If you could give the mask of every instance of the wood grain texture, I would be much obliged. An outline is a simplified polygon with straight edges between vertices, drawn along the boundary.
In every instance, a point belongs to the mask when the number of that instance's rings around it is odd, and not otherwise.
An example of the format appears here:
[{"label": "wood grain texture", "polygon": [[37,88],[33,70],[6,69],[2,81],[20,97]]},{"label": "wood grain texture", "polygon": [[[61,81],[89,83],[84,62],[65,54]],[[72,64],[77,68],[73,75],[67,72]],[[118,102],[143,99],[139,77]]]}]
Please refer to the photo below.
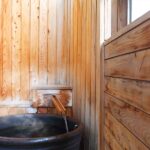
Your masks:
[{"label": "wood grain texture", "polygon": [[96,59],[95,57],[96,61],[96,67],[95,69],[96,73],[95,77],[96,83],[95,87],[96,91],[96,97],[95,102],[96,108],[96,112],[95,114],[96,118],[95,123],[96,121],[95,132],[96,135],[95,136],[96,149],[100,150],[100,125],[101,121],[100,116],[100,111],[101,107],[100,109],[101,102],[100,104],[101,99],[101,95],[100,91],[102,83],[100,79],[101,73],[101,54],[102,48],[101,50],[100,42],[101,44],[103,40],[102,36],[100,36],[101,31],[102,27],[100,15],[101,13],[100,11],[103,6],[102,7],[102,2],[101,2],[98,0],[96,2],[96,31],[95,30],[96,36],[95,34],[96,38],[95,49]]},{"label": "wood grain texture", "polygon": [[[73,90],[73,95],[74,99],[77,99],[77,86],[76,88],[77,84],[76,82],[77,78],[76,76],[77,64],[77,28],[78,30],[77,26],[78,28],[77,23],[77,15],[78,1],[73,1],[73,85],[72,83],[73,87],[74,91]],[[77,112],[76,114],[77,110],[77,101],[73,101],[74,108],[73,109],[74,116],[77,120]]]},{"label": "wood grain texture", "polygon": [[31,11],[32,9],[30,16],[31,14],[31,20],[30,25],[31,23],[30,32],[30,86],[31,88],[36,85],[38,85],[38,70],[39,54],[39,38],[38,40],[39,34],[39,7],[40,3],[39,0],[32,0],[31,3]]},{"label": "wood grain texture", "polygon": [[117,31],[121,30],[121,29],[127,25],[128,17],[128,11],[127,13],[128,9],[128,0],[118,0],[118,11],[117,15],[118,17],[117,16],[118,20],[117,18],[118,30]]},{"label": "wood grain texture", "polygon": [[108,144],[105,142],[104,145],[104,149],[107,150],[111,150]]},{"label": "wood grain texture", "polygon": [[55,84],[56,80],[57,68],[56,70],[57,62],[57,52],[56,48],[57,40],[56,40],[57,38],[56,33],[57,33],[56,29],[57,31],[57,25],[56,27],[57,23],[56,21],[57,17],[56,14],[57,14],[56,10],[56,6],[57,6],[56,0],[50,0],[52,1],[48,3],[49,7],[48,12],[48,57],[47,55],[48,59],[48,84]]},{"label": "wood grain texture", "polygon": [[118,31],[118,0],[115,0],[111,1],[111,8],[114,8],[112,9],[111,10],[111,35],[112,35]]},{"label": "wood grain texture", "polygon": [[[3,44],[0,44],[0,64],[0,94],[0,106],[5,107],[7,115],[14,112],[17,113],[21,112],[24,113],[28,112],[27,109],[31,109],[30,106],[31,105],[30,96],[31,89],[38,86],[43,87],[47,87],[51,85],[66,85],[73,87],[73,115],[76,120],[83,123],[85,128],[84,132],[85,140],[85,149],[97,150],[99,146],[99,127],[100,87],[100,58],[99,43],[100,39],[99,35],[100,31],[99,22],[99,16],[100,0],[20,0],[0,0],[0,42]],[[55,110],[48,110],[50,113],[55,112]],[[72,113],[71,107],[68,114]],[[9,109],[10,107],[14,107],[14,109]]]},{"label": "wood grain texture", "polygon": [[149,49],[129,54],[118,57],[111,59],[105,61],[105,75],[108,76],[117,77],[126,78],[142,80],[150,81],[150,49]]},{"label": "wood grain texture", "polygon": [[[150,87],[150,57],[149,53],[150,51],[149,46],[150,34],[149,25],[150,27],[149,12],[142,17],[117,33],[104,43],[105,55],[103,59],[104,63],[103,67],[105,68],[103,75],[105,79],[103,83],[104,83],[105,88],[103,91],[103,95],[105,92],[105,97],[102,97],[102,100],[105,105],[103,114],[105,110],[105,126],[101,130],[103,133],[103,129],[107,127],[108,130],[115,139],[122,149],[132,150],[143,149],[150,149],[150,131],[149,127],[150,121],[150,93],[149,95]],[[108,145],[108,143],[104,144],[106,149],[112,149]]]},{"label": "wood grain texture", "polygon": [[126,128],[114,118],[111,114],[106,111],[105,116],[106,120],[105,118],[105,124],[107,128],[108,128],[110,132],[114,137],[117,142],[118,140],[119,145],[123,148],[121,149],[132,150],[148,150],[148,147],[147,147],[140,141]]},{"label": "wood grain texture", "polygon": [[64,30],[63,32],[64,26],[64,1],[62,0],[58,0],[57,3],[56,12],[57,10],[57,84],[62,84],[62,82],[65,82],[65,70],[66,72],[65,64],[63,56],[65,57],[67,57],[63,55],[64,51],[63,46],[63,38],[65,38],[64,35]]},{"label": "wood grain texture", "polygon": [[91,42],[88,42],[92,39],[90,38],[91,36],[91,22],[90,24],[91,20],[91,0],[90,0],[88,1],[87,2],[87,19],[86,30],[87,34],[86,39],[86,66],[85,65],[86,69],[86,95],[85,108],[86,112],[85,119],[85,126],[86,124],[85,129],[86,134],[85,137],[85,149],[89,149],[88,148],[90,145],[89,137],[90,135],[90,121],[91,115],[90,117],[91,113],[90,112],[91,108],[90,110],[91,100],[91,76],[90,72],[91,68],[91,59],[90,61],[91,53]]},{"label": "wood grain texture", "polygon": [[19,0],[12,0],[12,35],[11,44],[12,48],[11,46],[12,58],[12,99],[15,100],[19,100],[20,98],[20,68],[21,56],[20,58],[21,52],[21,33],[20,35],[21,31],[21,1]]},{"label": "wood grain texture", "polygon": [[[98,102],[99,98],[99,90],[95,91],[99,86],[99,83],[95,80],[99,81],[99,43],[96,38],[99,37],[98,32],[99,28],[97,25],[98,8],[97,1],[88,1],[84,0],[76,1],[54,1],[44,0],[46,1],[36,0],[8,1],[4,0],[2,6],[6,4],[1,15],[3,16],[3,21],[2,31],[6,33],[3,37],[2,48],[3,50],[1,62],[2,66],[2,74],[0,83],[2,85],[2,96],[1,100],[7,100],[4,104],[11,104],[9,103],[13,98],[11,105],[19,108],[10,110],[7,114],[23,112],[26,113],[25,109],[18,109],[21,107],[25,106],[24,102],[29,100],[30,89],[35,86],[40,85],[40,86],[54,84],[70,84],[74,89],[74,114],[75,118],[83,123],[86,128],[87,134],[85,131],[86,140],[90,144],[86,145],[86,149],[96,149],[97,137],[99,115],[95,112],[99,110]],[[11,13],[11,8],[13,15],[13,23],[17,22],[17,25],[13,25],[11,21],[12,14]],[[21,98],[22,102],[18,102],[18,107],[16,100],[20,100]],[[10,39],[11,32],[13,35],[13,39]],[[16,46],[11,49],[14,44]],[[7,20],[4,20],[6,16]],[[29,103],[26,107],[29,107]]]},{"label": "wood grain texture", "polygon": [[84,126],[84,143],[82,149],[92,149],[90,150],[98,149],[99,145],[98,146],[99,140],[98,142],[99,130],[99,108],[100,90],[99,92],[100,86],[100,62],[99,39],[99,1],[92,0],[86,1],[88,0],[78,0],[73,2],[74,7],[73,8],[73,23],[71,27],[73,30],[71,34],[73,36],[71,40],[73,40],[71,43],[71,47],[73,50],[73,55],[70,51],[70,57],[71,55],[70,62],[72,67],[70,68],[72,76],[70,76],[73,87],[73,96],[74,100],[77,100],[73,102],[74,109],[74,116],[77,120],[82,122]]},{"label": "wood grain texture", "polygon": [[[91,128],[90,134],[92,135],[94,133],[98,132],[97,127],[96,116],[95,114],[99,112],[96,112],[96,60],[95,62],[96,58],[96,39],[97,41],[95,26],[97,20],[96,15],[97,14],[96,9],[96,3],[93,1],[91,1],[91,20],[92,24],[91,27],[92,33],[92,37],[91,54],[91,59],[92,57],[91,64],[91,103],[90,107],[91,111],[91,119],[90,126],[91,124],[90,128]],[[99,149],[96,147],[97,143],[96,136],[91,136],[90,139],[91,142],[90,147],[92,149]]]},{"label": "wood grain texture", "polygon": [[119,145],[117,141],[110,132],[108,128],[105,126],[105,131],[104,129],[105,135],[105,142],[108,144],[106,144],[110,149],[111,150],[117,150],[115,149],[119,150],[123,150],[120,145]]},{"label": "wood grain texture", "polygon": [[109,58],[124,54],[137,51],[142,49],[149,48],[150,46],[150,42],[149,44],[150,38],[149,36],[150,32],[150,27],[149,29],[150,20],[146,20],[148,21],[144,22],[137,27],[136,27],[129,32],[125,33],[125,34],[118,38],[117,38],[106,46],[105,51],[105,57],[106,59]]},{"label": "wood grain texture", "polygon": [[30,84],[30,58],[29,60],[30,54],[30,0],[22,0],[21,3],[21,65],[20,67],[21,71],[20,75],[21,85],[20,85],[21,87],[20,92],[21,96],[21,100],[28,100],[29,96]]},{"label": "wood grain texture", "polygon": [[42,85],[47,85],[48,78],[47,71],[47,63],[48,59],[47,55],[48,51],[47,53],[48,32],[47,33],[48,29],[48,19],[47,21],[48,15],[47,17],[48,13],[48,1],[46,0],[40,0],[39,9],[40,7],[39,12],[39,59],[38,66],[39,84]]},{"label": "wood grain texture", "polygon": [[69,61],[70,63],[69,51],[72,51],[72,49],[69,50],[67,46],[68,44],[68,32],[71,33],[71,24],[68,23],[68,0],[65,1],[61,0],[57,1],[45,0],[8,0],[0,1],[0,30],[1,28],[0,37],[1,42],[0,47],[1,51],[0,56],[0,86],[1,100],[12,100],[16,101],[21,100],[29,100],[30,89],[38,85],[43,86],[53,84],[59,84],[66,85],[67,83],[67,74],[70,66]]},{"label": "wood grain texture", "polygon": [[[2,47],[3,39],[3,21],[2,16],[0,19],[0,44],[1,42],[0,47],[0,85],[4,84],[2,83],[3,81],[3,45]],[[3,13],[2,5],[3,7],[3,2],[4,1],[0,0],[0,15],[1,17]],[[2,86],[0,86],[0,99],[2,99]]]},{"label": "wood grain texture", "polygon": [[11,100],[12,98],[12,66],[11,59],[12,61],[11,41],[12,32],[11,27],[12,20],[11,19],[12,14],[11,9],[12,2],[9,0],[4,0],[3,3],[3,11],[2,15],[3,23],[3,27],[2,29],[4,34],[3,35],[3,45],[2,43],[3,49],[3,82],[1,86],[2,86],[2,100]]},{"label": "wood grain texture", "polygon": [[106,94],[105,97],[105,107],[106,111],[110,112],[114,117],[129,129],[131,133],[132,133],[144,143],[149,149],[150,147],[150,138],[149,140],[150,130],[149,126],[150,122],[150,118],[149,115],[135,108],[127,103],[124,103],[124,102],[117,99],[116,98]]},{"label": "wood grain texture", "polygon": [[102,45],[101,50],[100,56],[101,60],[100,65],[101,72],[100,73],[100,84],[101,82],[100,87],[100,109],[99,107],[100,111],[99,110],[100,114],[99,117],[101,118],[99,123],[100,127],[100,133],[99,131],[100,137],[100,149],[105,149],[105,145],[107,145],[107,143],[105,143],[104,136],[104,126],[105,128],[104,124],[105,120],[105,116],[104,111],[105,113],[104,101],[104,97],[105,99],[104,94],[105,85],[104,82],[105,78],[104,73],[104,45]]},{"label": "wood grain texture", "polygon": [[113,41],[117,38],[118,38],[124,35],[129,32],[135,28],[136,28],[143,23],[149,20],[150,18],[150,11],[149,11],[146,13],[141,17],[140,17],[136,20],[132,22],[128,25],[123,28],[117,32],[104,42],[104,45],[107,45]]},{"label": "wood grain texture", "polygon": [[149,114],[150,114],[150,92],[149,94],[150,84],[148,82],[144,81],[139,81],[124,79],[116,78],[106,77],[105,80],[106,84],[105,91],[118,98],[123,100],[128,103],[144,111]]}]

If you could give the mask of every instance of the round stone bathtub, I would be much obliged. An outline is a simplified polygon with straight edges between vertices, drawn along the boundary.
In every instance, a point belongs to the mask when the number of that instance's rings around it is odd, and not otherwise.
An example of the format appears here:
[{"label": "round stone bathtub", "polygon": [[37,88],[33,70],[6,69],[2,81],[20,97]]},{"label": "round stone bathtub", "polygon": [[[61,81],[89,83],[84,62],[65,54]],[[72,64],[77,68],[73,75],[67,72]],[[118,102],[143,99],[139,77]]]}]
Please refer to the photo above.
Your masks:
[{"label": "round stone bathtub", "polygon": [[79,150],[82,133],[82,127],[81,125],[77,125],[73,120],[69,119],[67,119],[68,124],[69,132],[66,132],[65,123],[63,118],[59,116],[35,114],[27,114],[23,115],[17,115],[2,117],[0,117],[0,150]]}]

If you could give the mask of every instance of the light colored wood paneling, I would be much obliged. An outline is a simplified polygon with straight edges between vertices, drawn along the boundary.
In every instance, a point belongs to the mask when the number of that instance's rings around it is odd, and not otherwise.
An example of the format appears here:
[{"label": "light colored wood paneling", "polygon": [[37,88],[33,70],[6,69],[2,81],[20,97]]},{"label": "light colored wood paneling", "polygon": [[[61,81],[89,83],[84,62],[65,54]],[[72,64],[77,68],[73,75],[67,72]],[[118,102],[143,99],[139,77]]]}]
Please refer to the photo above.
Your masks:
[{"label": "light colored wood paneling", "polygon": [[52,0],[47,4],[49,4],[48,17],[48,84],[54,84],[56,83],[56,79],[57,69],[56,70],[57,62],[57,55],[56,46],[57,42],[56,37],[57,39],[56,34],[57,30],[56,32],[57,27],[56,24],[57,24],[56,19],[57,15],[56,17],[56,7],[57,5],[56,0]]},{"label": "light colored wood paneling", "polygon": [[82,99],[81,104],[81,120],[84,125],[85,108],[85,85],[86,87],[85,82],[85,78],[86,74],[85,67],[86,61],[85,57],[86,53],[86,31],[85,27],[86,19],[86,0],[83,0],[83,11],[82,20],[83,18],[82,25],[82,67],[81,72],[82,76],[81,81],[81,88],[82,92],[81,95]]},{"label": "light colored wood paneling", "polygon": [[[73,1],[69,3],[68,0],[65,1],[61,0],[56,1],[46,0],[18,0],[11,0],[9,1],[5,0],[0,2],[0,11],[1,19],[0,23],[1,31],[0,35],[1,47],[1,64],[1,74],[0,78],[1,96],[1,100],[12,100],[17,101],[21,99],[24,100],[29,100],[30,89],[38,85],[61,84],[67,84],[67,73],[70,67],[69,60],[69,51],[73,51],[67,47],[68,43],[68,33],[70,33],[71,25],[68,21],[68,4],[70,4],[70,7]],[[74,8],[74,4],[70,10]],[[3,36],[2,32],[5,33]]]},{"label": "light colored wood paneling", "polygon": [[121,99],[130,104],[150,114],[150,92],[149,94],[150,84],[148,82],[144,81],[139,81],[123,79],[107,77],[105,78],[106,84],[105,91],[116,97]]},{"label": "light colored wood paneling", "polygon": [[100,75],[102,67],[101,69],[101,51],[102,51],[100,47],[103,40],[103,39],[102,35],[100,38],[100,34],[102,30],[99,29],[104,25],[100,24],[100,19],[101,21],[100,16],[100,9],[104,6],[100,7],[102,5],[102,1],[98,0],[96,0],[96,25],[95,23],[96,27],[96,32],[95,30],[96,36],[95,34],[96,38],[95,49],[96,58],[95,62],[96,60],[96,75],[95,77],[96,83],[95,87],[96,85],[96,98],[95,102],[96,108],[96,112],[95,114],[96,118],[95,123],[96,121],[95,132],[95,141],[96,149],[100,150],[100,125],[101,121],[100,116],[100,108],[101,110],[100,105],[101,96],[100,89],[101,89],[100,85],[102,85],[102,83],[100,79],[101,78],[100,76],[102,75]]},{"label": "light colored wood paneling", "polygon": [[68,43],[69,40],[67,39],[69,39],[67,29],[68,31],[68,13],[67,15],[68,7],[68,0],[65,0],[64,3],[64,13],[63,22],[64,20],[63,25],[63,45],[62,60],[62,65],[64,65],[63,69],[64,71],[64,79],[62,81],[63,85],[65,81],[65,84],[69,83],[66,81],[68,81],[67,77],[68,79],[67,74],[68,76],[67,72],[68,74],[68,67],[67,63],[69,59],[69,56]]},{"label": "light colored wood paneling", "polygon": [[108,76],[118,77],[127,78],[135,79],[144,80],[150,81],[150,75],[149,77],[150,71],[150,49],[146,50],[129,54],[114,58],[115,59],[110,59],[105,61],[105,75]]},{"label": "light colored wood paneling", "polygon": [[113,117],[110,113],[106,112],[105,119],[106,117],[105,122],[105,124],[111,133],[122,148],[122,149],[131,150],[148,150],[148,148],[140,141],[126,128]]},{"label": "light colored wood paneling", "polygon": [[47,54],[47,49],[48,35],[48,31],[47,33],[48,27],[48,19],[47,21],[48,15],[47,17],[48,13],[48,1],[46,0],[40,0],[39,11],[40,15],[39,13],[39,60],[38,65],[39,69],[38,74],[39,72],[39,84],[42,85],[47,85],[48,78],[47,71],[47,63],[48,59]]},{"label": "light colored wood paneling", "polygon": [[2,16],[3,20],[3,27],[2,29],[4,34],[3,35],[3,46],[2,44],[3,48],[3,82],[1,86],[2,86],[2,100],[11,100],[12,98],[12,85],[11,87],[12,81],[12,64],[11,60],[12,60],[11,54],[12,56],[11,45],[11,38],[12,34],[11,25],[12,22],[11,18],[12,16],[11,11],[11,7],[12,5],[10,0],[4,0],[3,3],[3,12]]},{"label": "light colored wood paneling", "polygon": [[[73,1],[73,85],[72,83],[73,87],[74,91],[73,89],[73,95],[74,99],[78,100],[77,99],[77,94],[76,96],[77,89],[76,84],[77,86],[76,79],[77,79],[76,74],[76,70],[77,62],[76,64],[77,58],[77,15],[78,1]],[[74,105],[73,110],[74,116],[77,120],[77,112],[76,114],[77,110],[77,101],[73,101],[73,107]]]},{"label": "light colored wood paneling", "polygon": [[19,100],[20,98],[20,67],[21,57],[20,59],[21,51],[21,33],[20,35],[21,31],[21,1],[19,0],[12,0],[12,36],[11,43],[12,41],[11,45],[12,59],[12,67],[11,65],[12,69],[12,99],[15,100]]},{"label": "light colored wood paneling", "polygon": [[67,85],[71,84],[70,83],[71,78],[70,77],[70,65],[71,57],[70,59],[71,47],[71,1],[68,0],[67,2],[67,6],[65,7],[68,7],[64,10],[66,10],[67,18],[67,22],[66,20],[67,25],[67,29],[66,30],[67,34],[66,38],[67,36],[67,42],[68,40],[67,45],[67,61],[66,59],[67,63],[66,66],[67,64]]},{"label": "light colored wood paneling", "polygon": [[[64,59],[66,58],[63,58],[64,49],[63,48],[63,42],[64,30],[63,32],[64,26],[63,27],[64,23],[64,0],[57,0],[57,10],[56,8],[57,14],[57,84],[63,84],[61,83],[65,82],[65,70],[66,72],[65,68]],[[66,57],[65,55],[64,57]]]},{"label": "light colored wood paneling", "polygon": [[[70,62],[72,67],[70,69],[74,71],[69,75],[73,74],[71,82],[73,86],[73,91],[74,105],[73,103],[74,109],[74,117],[78,120],[82,122],[84,126],[84,148],[81,149],[92,149],[90,150],[98,149],[99,123],[99,108],[100,90],[99,92],[100,86],[100,62],[99,39],[99,1],[95,1],[91,0],[90,1],[82,0],[78,0],[73,2],[74,7],[73,8],[73,25],[70,27],[73,28],[73,32],[71,33],[73,42],[71,42],[71,47],[73,50],[73,55],[71,51],[70,56],[74,58]],[[73,66],[72,64],[73,61]]]},{"label": "light colored wood paneling", "polygon": [[31,14],[30,31],[30,87],[32,88],[34,86],[38,85],[38,70],[39,54],[39,38],[38,40],[39,34],[39,7],[40,3],[39,0],[32,0],[31,3],[31,11],[32,9],[30,16]]},{"label": "light colored wood paneling", "polygon": [[74,48],[73,44],[74,40],[74,29],[73,31],[74,23],[74,16],[73,12],[74,8],[74,4],[75,3],[71,2],[70,7],[70,21],[71,19],[70,26],[70,35],[71,33],[70,42],[70,56],[69,57],[70,61],[68,62],[70,62],[69,67],[70,65],[70,70],[69,74],[70,78],[70,82],[69,80],[70,85],[73,85],[73,64],[74,60],[73,53]]},{"label": "light colored wood paneling", "polygon": [[91,115],[90,111],[91,111],[90,107],[91,103],[91,72],[90,74],[91,66],[91,0],[87,1],[87,13],[86,11],[87,19],[86,30],[87,33],[86,38],[86,66],[85,65],[86,69],[86,92],[85,111],[86,111],[85,118],[85,133],[86,131],[85,138],[85,149],[89,149],[88,148],[90,145],[89,136],[90,138],[90,121]]},{"label": "light colored wood paneling", "polygon": [[[95,28],[96,20],[96,3],[93,1],[91,1],[91,18],[92,26],[91,24],[92,31],[91,31],[92,33],[91,38],[92,36],[91,43],[92,41],[91,50],[91,103],[90,107],[91,111],[90,131],[91,129],[90,134],[92,135],[98,131],[96,131],[97,127],[96,124],[97,124],[96,120],[96,116],[95,114],[99,112],[96,112],[96,60],[95,62],[96,58],[96,32]],[[90,145],[90,149],[97,149],[96,147],[97,143],[96,136],[90,136],[90,141],[91,141]]]},{"label": "light colored wood paneling", "polygon": [[[76,96],[77,94],[77,106],[81,106],[81,77],[82,79],[81,70],[81,63],[82,59],[81,61],[82,53],[82,37],[80,33],[82,33],[82,1],[80,0],[78,0],[78,15],[77,17],[78,21],[77,25],[78,29],[77,34],[77,45],[78,43],[77,48],[77,74],[76,72],[77,79],[76,81],[78,86]],[[81,112],[81,108],[78,109],[78,114],[77,114],[79,121],[81,116],[81,114],[80,116]]]},{"label": "light colored wood paneling", "polygon": [[[2,11],[3,7],[3,2],[4,1],[0,0],[0,44],[1,42],[0,47],[0,85],[4,84],[2,83],[3,81],[3,45],[2,47],[3,43],[2,45],[3,41],[3,17],[2,19],[3,9]],[[0,86],[0,99],[2,99],[2,86]]]},{"label": "light colored wood paneling", "polygon": [[[30,109],[31,102],[29,97],[30,91],[33,87],[55,85],[61,84],[62,85],[70,85],[73,89],[73,117],[77,120],[82,122],[85,128],[84,132],[85,140],[85,149],[97,150],[99,146],[98,136],[99,138],[99,118],[100,96],[100,66],[99,35],[100,31],[99,26],[99,10],[100,0],[21,0],[0,0],[0,41],[3,45],[0,45],[0,70],[0,88],[2,92],[2,97],[0,97],[1,103],[1,107],[5,106],[6,111],[6,115],[20,112],[25,113]],[[68,114],[72,114],[72,111],[70,107]],[[55,112],[55,110],[47,110],[50,112]],[[14,109],[9,108],[14,106]]]},{"label": "light colored wood paneling", "polygon": [[134,52],[138,50],[145,49],[150,47],[150,35],[149,37],[150,32],[149,23],[150,25],[150,20],[148,20],[140,25],[129,32],[125,33],[125,35],[120,36],[122,37],[117,38],[109,44],[106,46],[105,51],[105,58],[109,58],[120,55],[127,53]]},{"label": "light colored wood paneling", "polygon": [[24,100],[28,100],[29,96],[30,80],[30,73],[29,75],[30,67],[30,36],[30,0],[21,0],[21,78],[20,76],[21,80],[21,99]]},{"label": "light colored wood paneling", "polygon": [[138,138],[146,145],[150,148],[150,142],[149,138],[150,132],[149,123],[150,125],[150,119],[149,115],[141,111],[140,111],[127,103],[125,103],[122,101],[120,101],[114,97],[111,96],[106,94],[105,97],[105,109],[109,112],[118,120],[127,127],[130,131],[132,133]]}]

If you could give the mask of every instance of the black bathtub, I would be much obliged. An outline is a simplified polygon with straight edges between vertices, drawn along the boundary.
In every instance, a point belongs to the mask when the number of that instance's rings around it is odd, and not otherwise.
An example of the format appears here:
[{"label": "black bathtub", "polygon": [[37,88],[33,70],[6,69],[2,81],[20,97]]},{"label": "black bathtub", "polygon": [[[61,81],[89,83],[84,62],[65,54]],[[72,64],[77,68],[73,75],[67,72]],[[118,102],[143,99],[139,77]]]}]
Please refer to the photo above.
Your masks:
[{"label": "black bathtub", "polygon": [[24,115],[19,115],[3,117],[0,117],[0,150],[79,150],[82,133],[82,126],[77,124],[73,121],[71,119],[67,119],[69,130],[68,134],[66,131],[65,124],[63,118],[58,116],[35,114],[26,114]]}]

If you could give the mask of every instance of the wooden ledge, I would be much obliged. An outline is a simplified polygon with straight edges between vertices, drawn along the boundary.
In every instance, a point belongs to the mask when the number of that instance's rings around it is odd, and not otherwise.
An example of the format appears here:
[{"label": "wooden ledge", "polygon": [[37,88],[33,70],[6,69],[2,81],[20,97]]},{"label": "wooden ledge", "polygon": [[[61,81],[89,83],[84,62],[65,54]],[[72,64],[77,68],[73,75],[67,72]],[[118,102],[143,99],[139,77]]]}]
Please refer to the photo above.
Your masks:
[{"label": "wooden ledge", "polygon": [[49,86],[40,86],[32,87],[32,90],[72,90],[72,87],[64,85],[51,85]]}]

